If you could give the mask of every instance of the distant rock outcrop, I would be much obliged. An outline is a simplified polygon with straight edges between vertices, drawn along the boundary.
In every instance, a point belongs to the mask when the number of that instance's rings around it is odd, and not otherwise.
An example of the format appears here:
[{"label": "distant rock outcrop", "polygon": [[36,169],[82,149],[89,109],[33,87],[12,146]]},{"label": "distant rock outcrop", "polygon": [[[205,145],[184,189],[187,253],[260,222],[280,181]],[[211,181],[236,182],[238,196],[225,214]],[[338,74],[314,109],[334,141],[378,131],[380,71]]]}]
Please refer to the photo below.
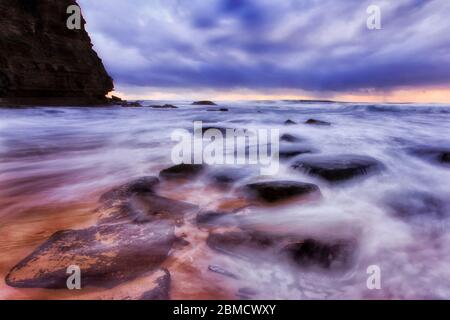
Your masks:
[{"label": "distant rock outcrop", "polygon": [[84,28],[85,21],[82,19],[81,29],[70,30],[66,23],[68,18],[67,9],[70,5],[77,5],[75,0],[1,0],[0,5],[0,12],[5,19],[0,20],[0,105],[77,105],[100,104],[108,102],[104,95],[113,90],[113,81],[106,71],[101,60],[92,48],[91,40]]}]

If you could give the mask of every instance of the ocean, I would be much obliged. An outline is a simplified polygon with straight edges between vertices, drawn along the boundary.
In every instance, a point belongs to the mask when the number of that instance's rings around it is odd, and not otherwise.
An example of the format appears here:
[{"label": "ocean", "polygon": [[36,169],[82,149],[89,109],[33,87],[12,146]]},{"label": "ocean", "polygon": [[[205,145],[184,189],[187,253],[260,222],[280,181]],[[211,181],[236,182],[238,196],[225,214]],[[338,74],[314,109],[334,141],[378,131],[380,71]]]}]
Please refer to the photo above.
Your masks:
[{"label": "ocean", "polygon": [[[114,187],[143,176],[157,176],[161,170],[172,166],[171,153],[175,142],[170,139],[176,129],[192,130],[194,121],[203,121],[204,125],[225,128],[279,129],[281,135],[290,134],[296,141],[280,141],[280,148],[303,148],[315,155],[329,156],[346,155],[368,156],[379,161],[383,169],[374,174],[342,184],[328,183],[316,176],[293,169],[292,164],[305,155],[280,160],[280,169],[275,176],[262,177],[259,170],[242,168],[242,178],[227,188],[219,188],[204,177],[162,186],[160,192],[163,196],[196,204],[203,210],[214,210],[225,207],[236,197],[235,191],[244,184],[257,181],[286,180],[317,184],[322,198],[316,201],[273,205],[246,206],[235,211],[239,228],[331,243],[349,239],[355,244],[350,250],[351,262],[343,269],[304,267],[287,262],[276,254],[267,254],[262,261],[257,253],[247,252],[244,258],[212,250],[205,242],[211,229],[199,228],[188,218],[183,226],[178,226],[177,234],[184,234],[189,245],[172,254],[166,265],[172,276],[172,299],[237,298],[241,297],[259,299],[450,299],[450,164],[432,159],[432,150],[450,151],[450,105],[393,104],[309,103],[298,101],[220,101],[221,112],[213,106],[193,106],[190,101],[142,101],[144,105],[172,103],[177,109],[105,107],[40,107],[0,109],[0,274],[0,298],[72,298],[73,293],[51,290],[16,289],[7,286],[3,280],[9,270],[52,234],[60,230],[84,228],[96,223],[94,213],[100,195]],[[379,267],[381,288],[369,288],[370,266]],[[108,293],[106,289],[93,289],[75,294],[77,298],[98,298]],[[331,125],[312,125],[304,123],[309,119],[325,121]],[[236,277],[228,277],[216,270],[225,270]],[[288,119],[296,124],[284,125]]]}]

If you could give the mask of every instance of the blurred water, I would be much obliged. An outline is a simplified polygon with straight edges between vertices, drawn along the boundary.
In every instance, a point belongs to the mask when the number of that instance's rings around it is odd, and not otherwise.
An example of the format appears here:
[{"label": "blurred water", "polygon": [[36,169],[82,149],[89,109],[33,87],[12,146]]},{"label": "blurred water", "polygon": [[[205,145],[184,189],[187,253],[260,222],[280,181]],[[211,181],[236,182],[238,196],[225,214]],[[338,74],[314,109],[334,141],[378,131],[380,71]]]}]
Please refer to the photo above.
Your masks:
[{"label": "blurred water", "polygon": [[[354,154],[369,155],[381,161],[386,167],[383,173],[353,184],[340,187],[332,187],[320,181],[289,169],[289,162],[283,162],[277,178],[317,183],[324,197],[321,202],[273,209],[251,209],[242,216],[243,226],[283,231],[321,239],[353,238],[358,240],[357,262],[346,274],[312,274],[295,271],[275,260],[249,267],[243,262],[228,261],[228,266],[239,271],[250,285],[260,292],[259,298],[450,298],[450,232],[449,228],[450,170],[448,166],[428,162],[408,154],[406,148],[420,146],[450,147],[450,106],[430,105],[313,104],[288,101],[242,102],[221,102],[230,112],[210,112],[206,106],[193,106],[187,101],[148,101],[143,104],[173,103],[181,108],[177,109],[126,108],[116,107],[94,108],[38,108],[0,109],[0,219],[13,216],[19,211],[41,205],[77,201],[96,195],[114,186],[144,175],[157,175],[160,170],[171,165],[171,148],[174,144],[169,138],[174,129],[191,129],[195,119],[219,126],[250,128],[276,128],[301,138],[300,145],[312,147],[322,154]],[[407,206],[414,192],[431,194],[446,205],[444,217],[438,219],[426,216],[411,220],[401,219],[391,214],[385,204],[385,200],[393,195]],[[366,288],[366,268],[370,265],[380,265],[382,272],[382,290],[372,292]],[[203,205],[215,200],[206,193],[200,197],[194,192],[190,201]],[[310,118],[332,122],[330,127],[309,126],[302,123]],[[282,125],[288,118],[300,124],[292,126]],[[252,181],[259,178],[255,175],[245,179]]]}]

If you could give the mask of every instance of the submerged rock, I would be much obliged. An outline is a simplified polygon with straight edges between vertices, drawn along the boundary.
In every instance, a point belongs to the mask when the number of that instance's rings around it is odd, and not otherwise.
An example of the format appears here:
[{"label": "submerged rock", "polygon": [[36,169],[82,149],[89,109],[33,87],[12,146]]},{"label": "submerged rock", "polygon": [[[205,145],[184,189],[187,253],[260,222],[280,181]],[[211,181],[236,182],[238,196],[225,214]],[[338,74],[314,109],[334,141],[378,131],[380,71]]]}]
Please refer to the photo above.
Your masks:
[{"label": "submerged rock", "polygon": [[450,215],[450,205],[444,200],[435,195],[428,192],[418,191],[402,191],[400,192],[393,192],[388,195],[385,201],[392,214],[397,217],[409,221],[420,219],[442,219]]},{"label": "submerged rock", "polygon": [[300,142],[301,140],[301,139],[293,135],[289,134],[284,134],[280,137],[280,141],[291,142],[291,143],[296,142]]},{"label": "submerged rock", "polygon": [[160,178],[167,179],[189,179],[194,178],[198,176],[203,173],[206,167],[204,165],[198,164],[181,164],[163,170],[159,173]]},{"label": "submerged rock", "polygon": [[331,242],[323,242],[311,239],[308,239],[301,242],[290,244],[283,248],[282,252],[288,256],[294,263],[302,267],[306,267],[307,268],[316,266],[321,268],[339,270],[346,269],[352,264],[356,247],[356,242],[351,240],[339,240]]},{"label": "submerged rock", "polygon": [[198,210],[198,206],[189,203],[171,199],[150,193],[145,194],[135,194],[126,199],[125,201],[119,202],[112,209],[106,210],[100,210],[99,223],[105,224],[107,223],[130,222],[136,222],[140,223],[154,221],[154,220],[169,219],[175,221],[181,221],[185,214],[194,212]]},{"label": "submerged rock", "polygon": [[128,183],[124,184],[105,193],[100,197],[100,202],[104,203],[117,201],[118,200],[122,200],[129,197],[134,194],[153,193],[154,189],[160,182],[157,177],[150,176],[146,176],[134,180]]},{"label": "submerged rock", "polygon": [[149,176],[140,178],[111,190],[102,195],[100,199],[100,206],[97,210],[98,218],[98,223],[103,224],[111,223],[134,222],[148,222],[163,219],[169,219],[175,221],[181,220],[185,214],[197,211],[198,207],[192,204],[176,200],[171,199],[157,195],[154,190],[159,181],[156,177]]},{"label": "submerged rock", "polygon": [[446,164],[450,164],[450,148],[427,147],[414,147],[416,148],[411,148],[408,150],[410,154],[414,155],[428,161],[436,163]]},{"label": "submerged rock", "polygon": [[194,105],[215,105],[217,104],[211,101],[205,100],[201,100],[203,101],[196,101],[191,104]]},{"label": "submerged rock", "polygon": [[309,156],[296,161],[292,166],[292,168],[313,176],[317,176],[329,182],[335,183],[350,180],[362,176],[366,176],[370,173],[380,171],[384,166],[377,160],[367,156],[353,155],[325,156],[319,155],[321,156]]},{"label": "submerged rock", "polygon": [[226,212],[212,211],[205,211],[207,212],[202,212],[198,213],[195,220],[197,225],[202,226],[223,226],[230,225],[234,224],[231,216],[230,213]]},{"label": "submerged rock", "polygon": [[216,108],[214,109],[210,108],[212,109],[207,109],[208,112],[227,112],[230,110],[227,108]]},{"label": "submerged rock", "polygon": [[326,126],[331,126],[331,123],[324,121],[314,119],[310,119],[306,121],[305,124],[313,125]]},{"label": "submerged rock", "polygon": [[300,198],[314,195],[318,196],[320,193],[319,187],[313,184],[294,181],[271,181],[267,182],[262,182],[249,184],[243,187],[243,190],[250,198],[267,202],[272,203],[295,198]]},{"label": "submerged rock", "polygon": [[143,274],[157,269],[167,257],[176,238],[174,234],[174,225],[166,221],[132,225],[131,223],[95,226],[87,229],[60,231],[54,234],[31,254],[23,260],[10,271],[5,280],[9,286],[25,288],[49,288],[62,289],[67,288],[66,281],[68,277],[66,271],[69,266],[78,266],[81,271],[81,287],[93,286],[102,287],[111,287],[123,282],[133,279]]},{"label": "submerged rock", "polygon": [[299,146],[292,145],[288,146],[284,146],[280,147],[279,153],[279,157],[282,159],[288,159],[296,157],[303,154],[308,154],[313,153],[313,150],[310,148]]},{"label": "submerged rock", "polygon": [[171,104],[165,104],[163,105],[152,105],[148,106],[151,108],[158,109],[177,109],[179,108]]}]

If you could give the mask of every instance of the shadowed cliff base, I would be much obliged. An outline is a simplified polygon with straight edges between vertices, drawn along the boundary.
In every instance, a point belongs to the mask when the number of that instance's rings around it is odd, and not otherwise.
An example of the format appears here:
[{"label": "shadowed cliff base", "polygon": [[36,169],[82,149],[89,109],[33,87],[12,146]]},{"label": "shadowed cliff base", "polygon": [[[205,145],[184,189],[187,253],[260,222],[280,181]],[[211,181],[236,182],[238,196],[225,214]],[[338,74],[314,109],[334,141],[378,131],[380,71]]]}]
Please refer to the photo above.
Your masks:
[{"label": "shadowed cliff base", "polygon": [[105,97],[107,93],[113,90],[113,81],[106,71],[101,60],[93,49],[90,37],[84,28],[85,22],[82,18],[81,29],[70,30],[66,24],[69,15],[65,12],[70,5],[77,5],[76,1],[68,0],[55,1],[51,0],[20,0],[2,0],[0,4],[0,12],[9,19],[0,21],[0,105],[92,105],[109,103]]}]

